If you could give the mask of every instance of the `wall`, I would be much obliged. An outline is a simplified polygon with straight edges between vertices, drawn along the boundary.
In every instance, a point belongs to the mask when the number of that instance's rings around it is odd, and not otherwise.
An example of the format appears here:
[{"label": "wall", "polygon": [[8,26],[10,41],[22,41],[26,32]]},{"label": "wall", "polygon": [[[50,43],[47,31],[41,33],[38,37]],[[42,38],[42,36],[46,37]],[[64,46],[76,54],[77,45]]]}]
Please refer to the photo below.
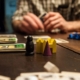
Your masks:
[{"label": "wall", "polygon": [[17,0],[5,0],[5,22],[6,32],[8,33],[12,33],[13,31],[11,23],[11,19],[13,14],[16,9],[16,4]]}]

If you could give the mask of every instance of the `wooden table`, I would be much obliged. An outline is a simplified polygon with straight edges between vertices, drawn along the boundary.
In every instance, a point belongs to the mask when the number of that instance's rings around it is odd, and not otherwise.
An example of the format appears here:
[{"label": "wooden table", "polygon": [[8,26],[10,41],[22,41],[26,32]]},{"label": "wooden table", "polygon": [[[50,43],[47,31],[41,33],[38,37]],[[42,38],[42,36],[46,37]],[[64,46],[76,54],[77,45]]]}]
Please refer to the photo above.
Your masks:
[{"label": "wooden table", "polygon": [[[43,67],[47,61],[49,61],[55,64],[60,70],[61,71],[69,71],[80,72],[80,54],[77,54],[77,53],[66,48],[62,47],[59,45],[57,45],[57,53],[52,55],[53,56],[44,56],[40,54],[36,54],[33,56],[25,56],[25,52],[13,53],[0,53],[0,75],[8,76],[11,77],[12,80],[14,80],[20,73],[25,72],[41,72],[46,70],[43,68]],[[68,34],[54,34],[56,35],[52,34],[53,35],[49,34],[51,37],[56,38],[62,38],[67,39]],[[25,44],[26,40],[23,38],[24,37],[18,34],[17,36],[19,41],[17,42],[21,43],[24,42]],[[75,43],[75,40],[73,46],[74,44],[76,48],[77,45],[79,48],[79,43],[80,45],[79,41]]]}]

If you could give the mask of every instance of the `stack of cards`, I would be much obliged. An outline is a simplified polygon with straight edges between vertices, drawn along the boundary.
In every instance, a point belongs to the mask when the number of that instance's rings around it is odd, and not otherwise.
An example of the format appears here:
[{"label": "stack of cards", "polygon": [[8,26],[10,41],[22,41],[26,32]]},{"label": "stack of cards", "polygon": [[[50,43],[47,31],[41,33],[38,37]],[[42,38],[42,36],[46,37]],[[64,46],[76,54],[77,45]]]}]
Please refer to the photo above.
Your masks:
[{"label": "stack of cards", "polygon": [[8,34],[10,35],[6,34],[5,35],[3,34],[1,35],[0,36],[0,52],[19,52],[17,51],[21,52],[19,51],[25,51],[25,44],[23,43],[17,43],[18,40],[16,35],[14,34]]},{"label": "stack of cards", "polygon": [[21,51],[25,51],[25,44],[23,43],[18,43],[14,44],[0,44],[0,52],[16,52]]},{"label": "stack of cards", "polygon": [[9,38],[16,38],[16,35],[14,34],[1,34],[0,37],[2,38],[6,38],[4,37]]},{"label": "stack of cards", "polygon": [[15,35],[11,34],[13,35],[9,34],[10,35],[4,34],[6,35],[3,34],[1,35],[0,36],[0,43],[17,43],[18,39],[17,39],[16,35]]},{"label": "stack of cards", "polygon": [[17,38],[0,38],[0,43],[17,43]]}]

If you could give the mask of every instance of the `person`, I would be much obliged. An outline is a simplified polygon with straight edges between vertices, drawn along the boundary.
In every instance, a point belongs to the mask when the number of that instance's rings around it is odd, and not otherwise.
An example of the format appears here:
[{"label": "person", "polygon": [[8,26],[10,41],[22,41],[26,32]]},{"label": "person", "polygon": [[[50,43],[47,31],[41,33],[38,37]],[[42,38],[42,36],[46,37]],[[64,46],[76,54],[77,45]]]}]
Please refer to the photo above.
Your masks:
[{"label": "person", "polygon": [[80,31],[80,19],[79,21],[80,17],[79,15],[80,13],[80,0],[18,0],[17,7],[17,9],[14,14],[12,18],[12,23],[13,27],[16,31],[23,32],[27,34],[32,34],[38,31],[38,30],[49,31],[56,29],[59,29],[64,32],[75,31]]}]

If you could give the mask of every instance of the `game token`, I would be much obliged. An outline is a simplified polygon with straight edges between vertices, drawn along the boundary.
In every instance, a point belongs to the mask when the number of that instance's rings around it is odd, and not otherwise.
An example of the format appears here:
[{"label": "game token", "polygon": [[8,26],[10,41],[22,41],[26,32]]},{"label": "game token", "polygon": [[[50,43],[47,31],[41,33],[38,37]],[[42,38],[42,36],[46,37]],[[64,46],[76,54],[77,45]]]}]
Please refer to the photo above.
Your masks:
[{"label": "game token", "polygon": [[76,37],[75,35],[74,39],[79,40],[80,40],[80,34],[76,34]]},{"label": "game token", "polygon": [[40,19],[43,23],[45,21],[43,20],[45,15],[46,15],[46,13],[44,14],[40,17]]},{"label": "game token", "polygon": [[74,34],[69,34],[68,40],[69,39],[71,39],[80,40],[80,34],[76,33]]},{"label": "game token", "polygon": [[47,56],[51,56],[52,55],[48,42],[46,42],[45,49],[44,50],[44,54],[42,55]]},{"label": "game token", "polygon": [[68,40],[69,39],[74,39],[74,34],[69,34]]},{"label": "game token", "polygon": [[32,36],[28,36],[27,38],[26,47],[26,54],[24,55],[29,56],[34,55],[34,45]]},{"label": "game token", "polygon": [[59,72],[59,68],[55,65],[52,63],[48,61],[44,66],[44,70],[45,69],[49,72],[58,73]]}]

